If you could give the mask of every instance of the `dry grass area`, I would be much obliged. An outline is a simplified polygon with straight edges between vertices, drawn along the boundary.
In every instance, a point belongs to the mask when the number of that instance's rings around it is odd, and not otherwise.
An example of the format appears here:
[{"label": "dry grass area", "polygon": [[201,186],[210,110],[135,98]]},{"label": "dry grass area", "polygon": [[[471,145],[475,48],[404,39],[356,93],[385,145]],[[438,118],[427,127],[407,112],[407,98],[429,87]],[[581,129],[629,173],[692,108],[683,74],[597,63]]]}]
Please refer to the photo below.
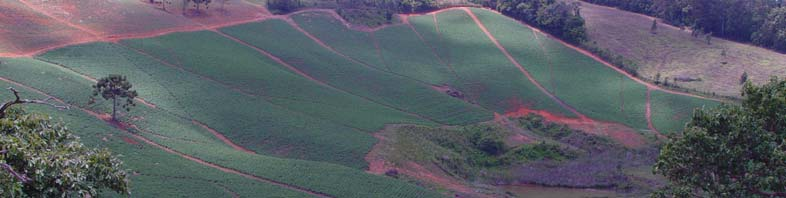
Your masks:
[{"label": "dry grass area", "polygon": [[757,83],[761,83],[769,79],[771,75],[786,76],[786,55],[754,46],[716,38],[711,38],[711,44],[707,44],[703,37],[697,38],[691,36],[690,30],[683,30],[660,22],[654,35],[650,31],[653,19],[647,16],[603,6],[582,2],[581,15],[585,18],[589,37],[598,46],[637,62],[641,77],[652,80],[659,72],[663,78],[669,78],[669,82],[673,82],[674,78],[686,78],[701,79],[701,81],[685,82],[677,82],[678,86],[710,94],[715,93],[719,95],[738,97],[740,88],[740,78],[743,73],[747,72],[751,80]]},{"label": "dry grass area", "polygon": [[222,5],[221,1],[214,1],[209,5],[210,9],[201,9],[199,13],[191,9],[184,11],[182,3],[175,1],[164,10],[160,3],[151,3],[147,0],[89,0],[71,1],[59,0],[55,1],[47,0],[2,0],[0,4],[0,56],[5,57],[27,56],[51,49],[73,44],[97,41],[112,41],[122,38],[149,37],[172,32],[185,31],[193,31],[258,20],[271,15],[264,6],[241,0],[228,0]]}]

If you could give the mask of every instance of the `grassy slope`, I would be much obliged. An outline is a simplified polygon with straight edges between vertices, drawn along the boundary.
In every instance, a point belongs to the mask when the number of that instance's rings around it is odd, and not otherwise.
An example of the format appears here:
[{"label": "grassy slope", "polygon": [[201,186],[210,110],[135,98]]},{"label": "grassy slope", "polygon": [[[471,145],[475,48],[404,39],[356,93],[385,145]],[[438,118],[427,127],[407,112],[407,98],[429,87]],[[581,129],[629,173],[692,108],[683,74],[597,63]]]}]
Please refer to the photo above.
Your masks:
[{"label": "grassy slope", "polygon": [[434,124],[407,114],[346,93],[338,92],[334,90],[317,84],[287,69],[260,53],[213,32],[204,31],[202,32],[179,33],[145,39],[126,40],[121,43],[130,47],[138,49],[174,65],[180,66],[199,75],[214,79],[227,85],[261,97],[275,103],[306,114],[344,124],[367,131],[376,131],[382,128],[384,124],[393,123]]},{"label": "grassy slope", "polygon": [[[198,77],[159,63],[145,56],[125,48],[109,44],[91,44],[56,50],[41,56],[40,58],[69,67],[75,66],[75,70],[91,76],[104,76],[111,72],[123,71],[134,82],[138,82],[137,90],[153,90],[146,87],[163,87],[167,92],[150,93],[146,98],[155,98],[159,95],[164,95],[161,100],[170,99],[164,103],[179,103],[187,114],[180,114],[191,119],[196,119],[221,132],[238,144],[261,153],[273,154],[280,156],[331,162],[359,168],[365,167],[366,163],[362,158],[376,140],[368,134],[324,120],[308,116],[277,106],[258,98],[244,95]],[[111,67],[104,64],[111,62]]]},{"label": "grassy slope", "polygon": [[682,132],[685,124],[691,119],[694,109],[699,108],[710,108],[719,105],[719,103],[713,101],[687,97],[670,94],[659,91],[652,91],[651,93],[652,107],[652,120],[655,127],[662,133],[666,134]]},{"label": "grassy slope", "polygon": [[[483,121],[491,119],[491,113],[470,105],[434,90],[427,85],[414,82],[410,79],[368,68],[340,57],[319,45],[281,20],[270,20],[262,22],[240,25],[221,29],[221,31],[268,51],[313,77],[333,86],[359,96],[409,112],[417,114],[443,124],[457,125]],[[278,35],[288,35],[286,38]]]},{"label": "grassy slope", "polygon": [[469,17],[462,11],[453,10],[441,13],[437,17],[440,32],[436,32],[432,16],[423,16],[411,17],[410,21],[416,29],[429,43],[438,48],[439,54],[450,63],[460,80],[457,84],[452,85],[462,90],[472,99],[477,101],[480,105],[497,112],[513,111],[522,106],[529,106],[536,109],[543,109],[567,115],[571,114],[541,92],[511,63],[505,57],[481,31]]},{"label": "grassy slope", "polygon": [[[139,106],[126,117],[142,119],[130,122],[143,130],[138,133],[154,141],[178,151],[217,164],[262,177],[267,178],[339,197],[367,197],[371,196],[416,197],[434,197],[438,195],[413,185],[379,176],[367,174],[359,170],[335,164],[278,158],[244,153],[234,150],[213,138],[204,130],[179,117],[161,109],[152,109],[145,106]],[[8,78],[37,88],[64,100],[69,103],[100,111],[106,111],[109,106],[104,102],[88,107],[83,105],[84,96],[88,95],[90,82],[77,76],[72,72],[63,70],[32,59],[2,59],[4,63],[2,69],[9,72],[1,73],[0,77]]]},{"label": "grassy slope", "polygon": [[558,97],[585,115],[597,119],[622,123],[637,129],[647,129],[645,115],[646,91],[645,87],[584,55],[583,55],[540,33],[537,38],[528,28],[509,18],[481,9],[471,9],[489,29],[489,30],[535,78]]},{"label": "grassy slope", "polygon": [[[700,78],[704,81],[678,84],[681,86],[708,92],[715,92],[722,95],[739,97],[739,91],[741,87],[738,83],[742,73],[746,71],[754,82],[763,82],[769,79],[769,75],[778,75],[782,77],[786,72],[786,55],[761,48],[716,38],[713,39],[711,45],[707,45],[703,38],[691,38],[689,30],[683,31],[671,26],[660,24],[657,30],[657,34],[651,34],[650,29],[653,19],[648,17],[629,12],[582,2],[581,16],[585,19],[590,39],[600,47],[609,49],[615,53],[638,62],[640,67],[639,72],[644,78],[653,79],[658,72],[661,76],[671,78],[680,76]],[[721,56],[722,50],[726,50],[726,56]]]}]

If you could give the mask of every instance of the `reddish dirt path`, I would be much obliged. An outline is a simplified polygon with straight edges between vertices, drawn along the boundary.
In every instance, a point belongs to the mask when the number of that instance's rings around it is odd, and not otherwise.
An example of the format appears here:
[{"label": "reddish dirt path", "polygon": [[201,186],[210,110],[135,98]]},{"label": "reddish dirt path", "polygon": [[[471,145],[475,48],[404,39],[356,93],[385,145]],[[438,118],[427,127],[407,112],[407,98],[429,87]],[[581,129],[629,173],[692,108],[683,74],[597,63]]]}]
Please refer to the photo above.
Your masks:
[{"label": "reddish dirt path", "polygon": [[[326,194],[301,187],[288,184],[274,180],[246,173],[209,162],[203,160],[198,158],[175,150],[157,143],[141,135],[128,131],[129,126],[124,123],[119,123],[110,121],[107,115],[101,114],[94,111],[78,107],[82,111],[99,119],[123,131],[128,135],[137,139],[138,140],[167,152],[211,168],[217,169],[224,172],[233,174],[257,181],[274,185],[291,190],[309,194],[310,195],[318,197],[332,197]],[[0,77],[0,80],[26,89],[47,97],[64,104],[68,104],[61,100],[35,88],[4,78]]]},{"label": "reddish dirt path", "polygon": [[649,129],[653,132],[660,138],[666,138],[663,134],[658,131],[654,125],[651,116],[652,118],[651,101],[651,89],[647,88],[646,94],[645,115]]},{"label": "reddish dirt path", "polygon": [[211,128],[205,124],[200,122],[196,120],[192,120],[193,123],[203,128],[211,133],[216,137],[226,144],[233,148],[233,149],[251,154],[257,154],[253,151],[236,144],[233,142],[228,138],[221,133]]},{"label": "reddish dirt path", "polygon": [[570,106],[563,101],[558,98],[546,89],[538,82],[534,78],[513,56],[506,50],[488,30],[485,26],[477,17],[473,12],[466,8],[460,8],[463,10],[469,15],[478,26],[486,35],[506,57],[512,63],[527,77],[530,82],[534,84],[537,88],[547,95],[561,106],[566,109],[570,111],[581,119],[590,120],[588,117],[579,112],[574,108]]}]

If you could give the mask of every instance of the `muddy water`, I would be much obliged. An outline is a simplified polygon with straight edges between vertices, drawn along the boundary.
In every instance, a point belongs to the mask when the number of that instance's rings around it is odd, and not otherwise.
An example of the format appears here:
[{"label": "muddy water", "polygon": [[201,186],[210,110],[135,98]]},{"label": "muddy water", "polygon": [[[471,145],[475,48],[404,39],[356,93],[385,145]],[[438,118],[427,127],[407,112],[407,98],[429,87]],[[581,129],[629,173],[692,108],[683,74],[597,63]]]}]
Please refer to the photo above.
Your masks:
[{"label": "muddy water", "polygon": [[556,187],[547,187],[535,185],[512,185],[501,187],[506,191],[510,192],[517,197],[528,198],[573,198],[596,197],[617,197],[622,196],[612,191],[589,189],[564,188]]}]

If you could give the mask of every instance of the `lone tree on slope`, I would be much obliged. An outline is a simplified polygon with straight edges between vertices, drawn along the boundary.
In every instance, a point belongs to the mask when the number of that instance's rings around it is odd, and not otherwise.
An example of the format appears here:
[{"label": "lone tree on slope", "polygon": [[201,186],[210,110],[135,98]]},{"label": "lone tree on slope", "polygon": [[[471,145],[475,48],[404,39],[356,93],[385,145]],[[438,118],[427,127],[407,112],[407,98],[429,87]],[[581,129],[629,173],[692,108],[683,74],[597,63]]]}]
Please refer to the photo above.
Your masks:
[{"label": "lone tree on slope", "polygon": [[786,197],[786,145],[786,81],[780,81],[774,77],[769,83],[760,87],[755,86],[750,82],[746,82],[743,89],[744,100],[741,105],[723,105],[709,110],[701,109],[695,111],[691,121],[687,124],[683,134],[674,138],[663,147],[654,169],[655,173],[664,175],[671,183],[652,197]]},{"label": "lone tree on slope", "polygon": [[[135,106],[134,99],[138,95],[136,91],[131,89],[132,85],[125,76],[117,75],[108,75],[110,76],[99,79],[95,85],[93,85],[93,96],[90,97],[90,104],[95,103],[95,96],[99,95],[106,100],[112,100],[112,120],[117,122],[117,111],[119,106],[126,110],[126,111],[130,111],[131,107]],[[125,98],[125,102],[121,105],[118,100]]]},{"label": "lone tree on slope", "polygon": [[128,194],[127,172],[121,168],[122,162],[115,156],[105,149],[96,149],[85,147],[63,124],[51,122],[48,116],[26,113],[22,110],[10,107],[15,105],[28,104],[45,104],[64,109],[68,107],[60,106],[47,102],[51,99],[41,100],[20,99],[19,92],[12,88],[8,88],[13,92],[15,100],[0,104],[0,196],[5,197],[68,197],[76,195],[80,197],[95,197],[102,189],[107,188],[122,194]]},{"label": "lone tree on slope", "polygon": [[657,34],[657,19],[653,19],[653,20],[650,31],[653,34]]},{"label": "lone tree on slope", "polygon": [[213,0],[183,0],[184,2],[184,12],[190,3],[193,3],[196,9],[196,10],[199,14],[201,5],[204,5],[207,10],[208,6],[212,1]]}]

